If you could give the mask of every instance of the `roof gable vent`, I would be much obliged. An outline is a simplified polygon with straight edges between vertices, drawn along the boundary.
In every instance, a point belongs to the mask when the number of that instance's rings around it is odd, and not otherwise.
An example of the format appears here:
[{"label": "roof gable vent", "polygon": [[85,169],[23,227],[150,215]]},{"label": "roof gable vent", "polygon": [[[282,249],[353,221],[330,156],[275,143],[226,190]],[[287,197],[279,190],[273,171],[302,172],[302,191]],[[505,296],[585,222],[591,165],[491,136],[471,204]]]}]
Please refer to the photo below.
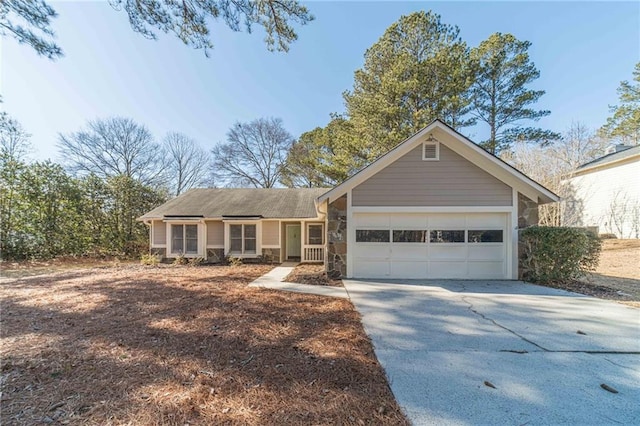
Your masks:
[{"label": "roof gable vent", "polygon": [[435,141],[428,141],[423,143],[422,156],[423,161],[439,161],[439,142]]}]

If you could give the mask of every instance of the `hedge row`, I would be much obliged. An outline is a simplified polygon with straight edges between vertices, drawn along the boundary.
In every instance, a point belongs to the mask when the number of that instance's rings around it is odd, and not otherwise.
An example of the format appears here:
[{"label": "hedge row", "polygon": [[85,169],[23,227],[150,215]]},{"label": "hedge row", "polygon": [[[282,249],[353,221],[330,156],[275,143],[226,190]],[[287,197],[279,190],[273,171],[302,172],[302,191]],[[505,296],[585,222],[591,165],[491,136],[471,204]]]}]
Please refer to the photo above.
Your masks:
[{"label": "hedge row", "polygon": [[601,250],[601,240],[593,233],[582,228],[559,227],[547,227],[533,226],[520,231],[521,263],[523,270],[523,278],[528,281],[540,283],[559,282],[566,282],[580,278],[597,267]]}]

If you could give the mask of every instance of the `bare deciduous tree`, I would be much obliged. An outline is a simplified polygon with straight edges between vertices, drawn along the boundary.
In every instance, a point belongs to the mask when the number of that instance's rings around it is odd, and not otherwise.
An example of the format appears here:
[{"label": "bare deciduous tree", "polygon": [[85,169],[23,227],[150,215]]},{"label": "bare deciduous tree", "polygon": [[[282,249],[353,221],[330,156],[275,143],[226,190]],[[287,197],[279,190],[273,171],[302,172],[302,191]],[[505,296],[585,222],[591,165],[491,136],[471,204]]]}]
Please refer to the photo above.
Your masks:
[{"label": "bare deciduous tree", "polygon": [[605,149],[610,142],[598,136],[583,123],[574,121],[564,134],[561,141],[550,146],[550,154],[560,160],[563,165],[566,165],[569,171],[574,169],[579,166],[603,155]]},{"label": "bare deciduous tree", "polygon": [[163,170],[162,165],[163,160],[161,147],[155,143],[152,136],[145,126],[137,124],[131,119],[119,117],[107,118],[109,119],[90,121],[87,129],[66,135],[59,134],[58,146],[63,162],[67,164],[71,171],[81,174],[93,174],[101,178],[106,178],[116,176],[124,176],[129,177],[143,184],[157,187],[162,181]]},{"label": "bare deciduous tree", "polygon": [[24,130],[21,124],[3,111],[0,115],[0,156],[3,161],[15,160],[18,161],[23,160],[31,148],[29,138],[32,136]]},{"label": "bare deciduous tree", "polygon": [[267,188],[275,187],[281,176],[282,167],[285,162],[287,153],[293,142],[293,137],[284,129],[281,119],[271,118],[261,118],[248,123],[237,123],[228,131],[226,143],[220,143],[212,149],[213,161],[213,175],[216,181],[220,181],[226,186],[247,186]]},{"label": "bare deciduous tree", "polygon": [[192,139],[181,133],[174,132],[166,135],[163,143],[165,166],[166,180],[171,192],[176,196],[191,188],[204,185],[206,181],[209,164],[209,154]]},{"label": "bare deciduous tree", "polygon": [[583,124],[574,121],[564,134],[562,139],[548,146],[532,145],[525,142],[516,142],[510,151],[502,153],[502,158],[527,175],[559,195],[564,202],[543,205],[539,207],[539,224],[549,226],[557,226],[564,224],[573,226],[581,224],[581,214],[582,207],[580,201],[575,199],[573,188],[566,181],[569,174],[578,166],[601,156],[607,143],[598,137]]}]

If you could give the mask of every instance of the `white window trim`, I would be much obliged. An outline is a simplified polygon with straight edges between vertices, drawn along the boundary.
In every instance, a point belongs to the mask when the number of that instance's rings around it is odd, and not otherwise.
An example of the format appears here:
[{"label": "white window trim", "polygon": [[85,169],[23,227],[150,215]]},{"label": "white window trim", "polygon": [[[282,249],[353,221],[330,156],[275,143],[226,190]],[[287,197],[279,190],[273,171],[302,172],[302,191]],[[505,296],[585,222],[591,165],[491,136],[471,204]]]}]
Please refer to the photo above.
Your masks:
[{"label": "white window trim", "polygon": [[[315,223],[311,222],[307,222],[306,225],[306,239],[304,244],[303,245],[305,246],[320,247],[324,246],[326,242],[325,227],[324,223],[320,222]],[[309,227],[311,226],[321,226],[321,230],[322,242],[321,244],[312,244],[308,241],[310,233],[309,232]]]},{"label": "white window trim", "polygon": [[186,258],[192,258],[203,257],[205,256],[204,241],[206,237],[204,224],[200,221],[165,221],[167,229],[166,230],[166,252],[165,256],[168,258],[176,258],[182,255],[177,253],[172,253],[172,225],[197,225],[197,236],[198,240],[197,245],[197,253],[183,253],[182,256]]},{"label": "white window trim", "polygon": [[[434,142],[423,142],[422,145],[422,160],[425,161],[439,161],[439,151],[440,143],[436,141]],[[426,146],[435,146],[435,158],[430,158],[425,156]]]},{"label": "white window trim", "polygon": [[[226,256],[231,256],[239,258],[256,258],[262,255],[262,230],[261,221],[238,221],[232,220],[230,221],[224,221],[224,252]],[[245,253],[230,253],[231,248],[230,225],[252,225],[256,225],[256,253],[247,254]],[[244,247],[244,226],[242,227],[243,232],[243,249]]]}]

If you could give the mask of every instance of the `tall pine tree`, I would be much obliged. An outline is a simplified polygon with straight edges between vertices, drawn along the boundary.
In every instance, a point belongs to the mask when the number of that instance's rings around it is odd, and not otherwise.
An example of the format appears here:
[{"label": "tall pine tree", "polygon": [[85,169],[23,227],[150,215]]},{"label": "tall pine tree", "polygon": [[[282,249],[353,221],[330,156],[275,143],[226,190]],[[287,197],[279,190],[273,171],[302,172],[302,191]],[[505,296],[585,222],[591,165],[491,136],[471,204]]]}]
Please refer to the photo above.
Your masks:
[{"label": "tall pine tree", "polygon": [[536,121],[550,114],[550,110],[533,110],[532,105],[536,103],[545,92],[541,90],[532,90],[526,87],[539,77],[540,73],[529,59],[528,50],[531,45],[529,41],[520,41],[510,34],[495,33],[471,51],[471,57],[476,67],[476,78],[471,90],[473,106],[473,115],[478,119],[488,124],[490,129],[490,137],[481,143],[485,149],[494,154],[509,148],[516,140],[544,143],[562,137],[554,132],[534,127],[524,127],[522,121]]},{"label": "tall pine tree", "polygon": [[436,118],[442,119],[453,127],[458,129],[472,124],[473,120],[466,118],[469,107],[467,92],[473,80],[473,71],[469,59],[469,49],[459,36],[459,28],[441,22],[440,16],[432,12],[421,11],[402,17],[388,28],[380,39],[366,51],[364,67],[355,72],[353,89],[343,94],[346,106],[346,112],[361,146],[361,153],[370,160],[385,152],[399,142],[416,132]]}]

